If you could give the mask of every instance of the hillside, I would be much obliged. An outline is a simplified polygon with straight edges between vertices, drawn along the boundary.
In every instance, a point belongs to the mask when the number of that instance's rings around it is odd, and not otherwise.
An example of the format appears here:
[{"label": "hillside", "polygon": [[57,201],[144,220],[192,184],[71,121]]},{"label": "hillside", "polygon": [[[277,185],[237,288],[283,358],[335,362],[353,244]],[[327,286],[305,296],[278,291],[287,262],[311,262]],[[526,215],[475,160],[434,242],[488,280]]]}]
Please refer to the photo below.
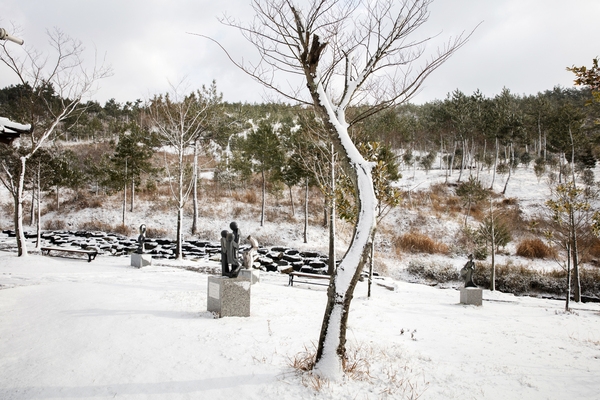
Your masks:
[{"label": "hillside", "polygon": [[[414,282],[422,281],[406,272],[412,261],[421,265],[460,269],[474,248],[474,243],[465,233],[464,226],[466,207],[454,194],[459,173],[455,170],[446,185],[446,172],[434,169],[428,172],[410,169],[402,171],[404,177],[397,183],[403,193],[402,204],[392,210],[380,222],[376,239],[375,271],[384,276]],[[315,250],[327,254],[328,232],[323,226],[323,199],[318,191],[312,187],[309,199],[309,218],[308,243],[303,243],[303,189],[296,189],[294,195],[294,217],[290,205],[289,194],[285,191],[276,196],[270,194],[267,200],[266,223],[260,227],[260,191],[252,187],[232,191],[218,190],[211,186],[210,175],[206,174],[200,204],[199,233],[194,236],[187,230],[184,238],[217,241],[221,230],[227,228],[230,221],[237,221],[242,230],[244,239],[248,234],[256,237],[262,246],[285,246],[302,250]],[[119,193],[111,196],[83,195],[64,201],[59,210],[52,211],[53,196],[46,197],[46,211],[42,218],[42,226],[47,229],[116,231],[136,238],[139,224],[147,224],[149,236],[175,238],[176,214],[170,207],[166,189],[158,193],[138,194],[133,213],[127,208],[125,227],[121,226],[122,214],[122,200]],[[519,167],[511,176],[505,196],[497,194],[503,189],[506,175],[496,175],[494,187],[494,203],[510,217],[512,240],[496,254],[496,264],[546,271],[560,270],[561,254],[557,258],[533,259],[516,256],[516,247],[523,238],[543,237],[541,230],[532,229],[534,222],[547,217],[548,211],[545,204],[550,192],[547,176],[538,180],[531,168]],[[429,253],[408,251],[399,245],[401,236],[415,232],[443,248]],[[352,225],[339,220],[337,230],[337,257],[342,257],[352,232]],[[472,231],[476,229],[489,207],[488,203],[473,206],[467,222]],[[1,229],[12,229],[9,199],[6,190],[1,188],[3,212],[0,224]],[[482,170],[478,175],[483,187],[489,187],[493,176],[488,170]],[[190,204],[183,224],[188,230],[191,225]],[[11,239],[2,236],[3,248],[11,247]],[[490,256],[477,262],[481,265],[490,265]],[[462,181],[467,179],[469,171],[464,171]],[[595,271],[597,267],[587,264],[587,268]],[[450,282],[455,287],[459,282]],[[593,254],[588,260],[594,261]]]}]

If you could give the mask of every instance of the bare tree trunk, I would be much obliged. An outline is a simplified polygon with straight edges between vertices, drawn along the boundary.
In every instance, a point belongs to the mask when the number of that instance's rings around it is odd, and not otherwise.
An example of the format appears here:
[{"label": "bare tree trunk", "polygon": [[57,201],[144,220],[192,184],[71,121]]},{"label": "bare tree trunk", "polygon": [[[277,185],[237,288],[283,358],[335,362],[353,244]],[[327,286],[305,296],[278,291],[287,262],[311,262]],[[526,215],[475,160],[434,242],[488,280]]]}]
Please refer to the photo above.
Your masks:
[{"label": "bare tree trunk", "polygon": [[304,214],[304,228],[303,235],[304,243],[307,243],[308,219],[308,213],[309,209],[308,205],[309,193],[309,181],[308,177],[306,177],[305,188],[305,193]]},{"label": "bare tree trunk", "polygon": [[324,195],[323,214],[323,219],[322,226],[324,227],[328,227],[329,221],[328,212],[329,206],[329,202],[327,196],[328,195]]},{"label": "bare tree trunk", "polygon": [[[571,207],[570,216],[571,222],[573,243],[572,244],[572,250],[573,268],[574,280],[573,284],[574,288],[574,302],[581,302],[581,287],[579,266],[578,259],[578,252],[577,229],[575,221],[574,212]],[[576,190],[575,162],[574,160],[575,154],[574,143],[572,131],[571,127],[569,125],[569,134],[571,142],[572,151],[571,158],[571,163],[573,186]]]},{"label": "bare tree trunk", "polygon": [[491,225],[491,266],[492,270],[490,286],[490,290],[493,291],[495,290],[496,271],[495,264],[495,254],[496,250],[495,233],[495,220],[493,210],[493,201],[494,200],[490,199],[490,203]]},{"label": "bare tree trunk", "polygon": [[179,150],[178,187],[178,202],[177,225],[177,232],[176,255],[176,260],[183,260],[183,253],[182,249],[183,241],[183,213],[185,202],[184,191],[183,186],[184,188],[184,159],[183,155],[185,150],[181,147]]},{"label": "bare tree trunk", "polygon": [[293,196],[292,186],[290,184],[289,188],[290,202],[291,206],[292,216],[293,218],[295,216],[295,212]]},{"label": "bare tree trunk", "polygon": [[[512,166],[514,162],[512,156],[509,156],[509,165],[507,178],[502,193],[504,195],[506,194],[507,186],[512,174]],[[511,141],[510,146],[511,151],[513,145]]]},{"label": "bare tree trunk", "polygon": [[464,139],[461,141],[462,149],[461,164],[459,172],[459,176],[457,182],[461,182],[462,174],[465,167],[466,159],[466,143],[465,145],[466,140]]},{"label": "bare tree trunk", "polygon": [[369,267],[368,286],[368,290],[367,297],[370,298],[371,296],[371,291],[373,276],[374,256],[374,239],[371,243],[371,248],[369,262]]},{"label": "bare tree trunk", "polygon": [[36,231],[37,235],[36,249],[41,249],[41,181],[40,183],[41,177],[41,168],[40,163],[38,163],[36,186],[37,191],[36,206],[37,215],[36,222]]},{"label": "bare tree trunk", "polygon": [[496,136],[495,141],[495,155],[493,171],[493,175],[490,187],[491,188],[488,189],[493,190],[493,186],[495,181],[497,166],[498,165],[499,149],[498,139]]},{"label": "bare tree trunk", "polygon": [[30,218],[29,225],[31,227],[34,225],[35,221],[35,199],[36,195],[35,190],[35,180],[32,185],[31,194],[30,214]]},{"label": "bare tree trunk", "polygon": [[538,114],[537,124],[538,130],[538,141],[537,156],[540,157],[541,155],[542,143],[542,139],[541,120],[541,116],[542,115]]},{"label": "bare tree trunk", "polygon": [[193,193],[193,212],[191,232],[194,236],[197,233],[198,229],[199,206],[198,203],[198,141],[196,138],[194,145],[193,173],[192,191]]},{"label": "bare tree trunk", "polygon": [[26,165],[27,157],[20,157],[20,169],[18,185],[15,199],[15,230],[18,252],[18,256],[26,256],[28,255],[23,225],[23,195]]},{"label": "bare tree trunk", "polygon": [[264,226],[265,216],[266,195],[266,184],[265,173],[264,168],[261,172],[262,180],[262,193],[261,210],[260,227]]},{"label": "bare tree trunk", "polygon": [[335,151],[333,143],[331,145],[330,173],[330,183],[331,191],[329,209],[329,249],[328,272],[329,276],[335,274],[336,262],[336,248],[335,244],[336,234],[336,202],[335,195],[336,197],[335,168]]},{"label": "bare tree trunk", "polygon": [[570,241],[569,239],[569,244],[567,244],[567,290],[565,307],[565,311],[569,312],[570,310],[571,285],[571,248]]},{"label": "bare tree trunk", "polygon": [[134,210],[135,196],[135,180],[133,176],[132,175],[131,188],[131,193],[130,208],[130,212],[133,212]]},{"label": "bare tree trunk", "polygon": [[125,226],[126,217],[126,213],[127,193],[127,157],[125,160],[125,174],[123,190],[123,194],[122,215],[122,225]]},{"label": "bare tree trunk", "polygon": [[449,173],[451,177],[453,171],[453,167],[455,156],[457,145],[457,143],[458,142],[454,141],[454,148],[450,162],[449,169]]}]

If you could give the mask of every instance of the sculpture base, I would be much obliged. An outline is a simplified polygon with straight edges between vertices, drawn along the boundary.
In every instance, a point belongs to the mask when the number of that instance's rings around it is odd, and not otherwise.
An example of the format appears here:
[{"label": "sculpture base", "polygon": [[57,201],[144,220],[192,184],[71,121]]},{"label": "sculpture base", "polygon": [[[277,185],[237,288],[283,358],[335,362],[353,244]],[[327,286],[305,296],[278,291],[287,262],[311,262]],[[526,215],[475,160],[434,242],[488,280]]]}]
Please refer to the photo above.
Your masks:
[{"label": "sculpture base", "polygon": [[469,287],[470,288],[460,288],[460,304],[474,305],[478,306],[482,306],[482,289]]},{"label": "sculpture base", "polygon": [[131,266],[138,268],[139,268],[152,265],[152,256],[148,254],[144,254],[134,253],[132,254],[131,255]]},{"label": "sculpture base", "polygon": [[230,278],[222,276],[208,276],[207,301],[207,310],[216,314],[220,317],[234,316],[241,317],[250,317],[250,306],[251,280],[243,276],[239,276],[236,278]]},{"label": "sculpture base", "polygon": [[253,285],[260,282],[260,271],[258,270],[254,270],[242,268],[239,272],[238,277],[239,278],[243,278],[247,280],[250,280]]}]

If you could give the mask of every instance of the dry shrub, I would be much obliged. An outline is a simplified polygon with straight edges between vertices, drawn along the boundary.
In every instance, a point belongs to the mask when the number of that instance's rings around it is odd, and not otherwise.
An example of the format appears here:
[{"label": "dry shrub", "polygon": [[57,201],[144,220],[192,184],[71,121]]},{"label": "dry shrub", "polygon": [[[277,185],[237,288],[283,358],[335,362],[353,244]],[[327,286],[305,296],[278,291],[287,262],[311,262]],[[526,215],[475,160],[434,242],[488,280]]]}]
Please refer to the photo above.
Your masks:
[{"label": "dry shrub", "polygon": [[120,225],[117,225],[111,230],[115,233],[121,234],[122,235],[127,236],[131,235],[132,232],[130,228],[127,226],[123,224],[118,224]]},{"label": "dry shrub", "polygon": [[8,218],[12,218],[14,215],[14,202],[10,201],[8,202],[2,203],[1,208],[3,212],[4,215]]},{"label": "dry shrub", "polygon": [[92,220],[81,223],[78,228],[81,230],[88,231],[112,232],[113,229],[111,225],[105,222],[97,220]]},{"label": "dry shrub", "polygon": [[249,189],[244,190],[246,191],[234,191],[233,194],[233,198],[237,201],[246,203],[250,204],[254,204],[258,203],[259,199],[259,198],[255,190]]},{"label": "dry shrub", "polygon": [[590,244],[589,251],[589,255],[592,257],[596,258],[600,258],[600,239],[596,238],[594,238],[592,242]]},{"label": "dry shrub", "polygon": [[471,204],[470,216],[473,218],[478,221],[482,221],[484,219],[486,212],[486,210],[482,210],[479,205]]},{"label": "dry shrub", "polygon": [[66,224],[64,220],[60,219],[55,219],[51,220],[45,220],[43,224],[43,229],[46,230],[63,230],[66,228]]},{"label": "dry shrub", "polygon": [[[540,293],[546,293],[563,296],[566,294],[566,272],[562,270],[554,270],[549,272],[541,271],[522,265],[514,265],[509,262],[506,264],[496,265],[496,289],[502,292],[522,295]],[[594,274],[590,269],[582,269],[581,274],[582,293],[589,295],[596,296],[600,295],[600,273]],[[477,264],[474,279],[477,284],[482,287],[490,287],[491,268],[491,264]]]},{"label": "dry shrub", "polygon": [[432,195],[436,195],[443,198],[448,196],[449,192],[448,187],[446,184],[442,183],[437,183],[430,186],[430,191]]},{"label": "dry shrub", "polygon": [[149,206],[149,211],[153,213],[167,213],[171,211],[172,209],[171,205],[172,205],[171,199],[170,197],[167,201],[159,199],[156,199],[151,202]]},{"label": "dry shrub", "polygon": [[413,253],[423,253],[434,254],[438,253],[443,254],[447,254],[449,250],[448,246],[440,242],[435,241],[426,235],[416,232],[410,232],[401,236],[395,240],[396,249],[399,249]]},{"label": "dry shrub", "polygon": [[99,196],[91,196],[86,194],[82,195],[81,194],[74,198],[70,202],[75,210],[80,210],[92,208],[103,208],[103,199]]},{"label": "dry shrub", "polygon": [[546,245],[543,241],[538,238],[532,239],[525,239],[520,242],[517,247],[516,254],[519,256],[530,258],[536,258],[543,259],[556,256],[556,251],[550,247]]},{"label": "dry shrub", "polygon": [[433,262],[425,263],[414,260],[409,262],[407,270],[410,274],[439,283],[443,283],[458,280],[459,274],[456,268],[451,264],[441,265]]},{"label": "dry shrub", "polygon": [[195,234],[196,237],[202,240],[217,241],[221,240],[220,239],[220,232],[209,229],[203,228],[205,229],[198,229],[196,233]]},{"label": "dry shrub", "polygon": [[446,211],[452,213],[460,213],[462,210],[461,203],[459,198],[455,196],[451,196],[447,198],[446,203]]},{"label": "dry shrub", "polygon": [[244,214],[244,212],[246,209],[245,207],[235,206],[234,206],[231,213],[233,218],[237,218]]},{"label": "dry shrub", "polygon": [[161,238],[168,237],[168,232],[166,229],[150,227],[147,227],[146,233],[146,237],[151,238]]}]

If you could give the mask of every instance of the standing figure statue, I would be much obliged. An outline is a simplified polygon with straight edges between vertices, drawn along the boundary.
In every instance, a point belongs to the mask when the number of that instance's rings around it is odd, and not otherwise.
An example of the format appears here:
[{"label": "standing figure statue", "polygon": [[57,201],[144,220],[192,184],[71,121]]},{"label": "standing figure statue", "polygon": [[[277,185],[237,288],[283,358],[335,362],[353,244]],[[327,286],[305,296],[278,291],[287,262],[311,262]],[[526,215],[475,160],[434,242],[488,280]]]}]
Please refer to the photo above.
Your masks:
[{"label": "standing figure statue", "polygon": [[230,271],[227,252],[227,238],[228,232],[227,230],[223,230],[222,232],[221,230],[221,259],[222,275],[225,276],[229,276],[230,272]]},{"label": "standing figure statue", "polygon": [[235,237],[233,233],[229,232],[227,235],[226,240],[227,256],[227,260],[231,267],[229,274],[230,277],[235,278],[238,274],[241,267],[238,258],[238,245],[235,241]]},{"label": "standing figure statue", "polygon": [[250,235],[247,238],[248,242],[251,244],[251,248],[244,252],[243,257],[243,266],[247,269],[251,269],[253,265],[257,252],[258,248],[258,244],[257,240]]},{"label": "standing figure statue", "polygon": [[239,242],[241,234],[241,232],[238,227],[237,223],[234,221],[230,223],[230,228],[232,231],[234,235],[234,240],[238,245],[239,248]]},{"label": "standing figure statue", "polygon": [[460,271],[460,275],[463,280],[464,280],[465,284],[465,288],[472,287],[477,287],[473,280],[473,276],[475,268],[475,264],[473,260],[473,255],[471,254],[468,256],[469,260],[465,265]]},{"label": "standing figure statue", "polygon": [[138,244],[138,247],[136,251],[137,254],[144,254],[145,250],[146,229],[146,225],[142,224],[139,229],[140,233],[137,240]]}]

